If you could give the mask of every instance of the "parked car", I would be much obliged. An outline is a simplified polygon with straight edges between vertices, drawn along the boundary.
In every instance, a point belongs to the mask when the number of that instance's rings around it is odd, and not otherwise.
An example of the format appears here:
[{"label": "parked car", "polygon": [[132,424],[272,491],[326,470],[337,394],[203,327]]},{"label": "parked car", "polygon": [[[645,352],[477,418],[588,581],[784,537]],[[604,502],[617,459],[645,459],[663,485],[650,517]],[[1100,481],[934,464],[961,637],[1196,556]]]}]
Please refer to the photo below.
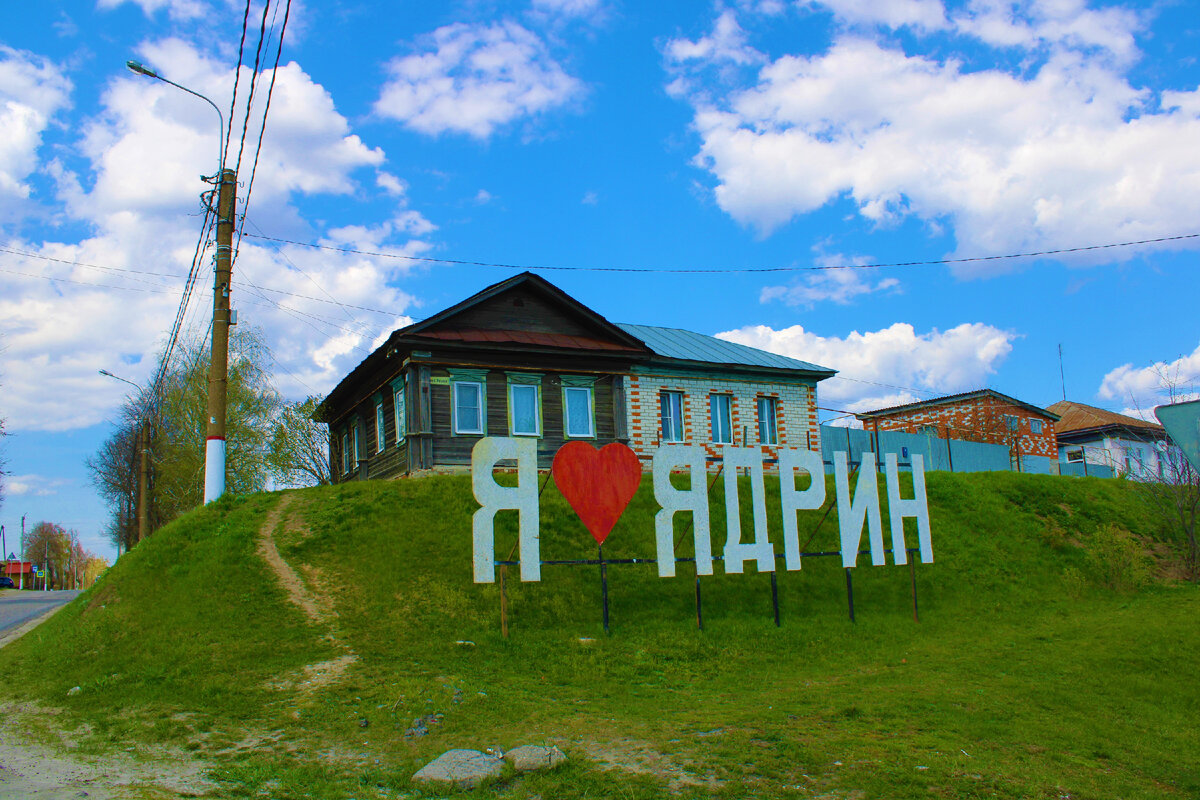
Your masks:
[{"label": "parked car", "polygon": [[10,577],[6,576],[0,576],[0,589],[5,588],[16,588],[14,580]]}]

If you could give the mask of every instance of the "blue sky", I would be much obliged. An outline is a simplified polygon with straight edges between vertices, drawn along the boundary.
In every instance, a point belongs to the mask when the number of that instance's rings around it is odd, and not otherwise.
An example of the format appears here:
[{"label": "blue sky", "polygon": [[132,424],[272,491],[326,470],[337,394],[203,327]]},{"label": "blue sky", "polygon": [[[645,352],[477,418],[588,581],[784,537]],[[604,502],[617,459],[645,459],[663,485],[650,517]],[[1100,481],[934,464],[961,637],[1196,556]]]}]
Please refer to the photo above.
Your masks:
[{"label": "blue sky", "polygon": [[[291,399],[327,391],[390,330],[456,302],[513,270],[412,260],[424,257],[542,267],[547,278],[613,321],[683,327],[774,350],[840,370],[819,392],[822,407],[858,410],[987,386],[1043,406],[1062,398],[1057,346],[1063,345],[1067,397],[1114,410],[1149,409],[1163,400],[1161,375],[1190,390],[1200,369],[1195,238],[1053,256],[944,265],[814,270],[1076,248],[1200,234],[1200,20],[1190,4],[896,0],[665,2],[558,0],[367,3],[293,2],[235,272],[233,301],[242,323],[262,328],[272,353],[278,390]],[[23,4],[7,11],[0,47],[0,416],[7,419],[7,486],[0,517],[11,537],[23,514],[77,528],[86,547],[112,557],[102,534],[107,517],[82,462],[107,435],[128,386],[98,375],[100,368],[145,383],[174,316],[200,227],[198,176],[216,171],[217,117],[204,102],[123,68],[132,58],[209,97],[229,116],[245,4],[226,0],[101,0],[95,3]],[[244,203],[269,77],[267,71],[251,110],[238,204]],[[207,268],[186,316],[185,334],[203,337],[212,296]],[[232,145],[240,141],[249,68],[243,67]],[[279,244],[254,234],[387,256]],[[782,270],[680,275],[669,268]],[[263,5],[251,7],[250,63]],[[268,25],[277,33],[284,6],[270,6]]]}]

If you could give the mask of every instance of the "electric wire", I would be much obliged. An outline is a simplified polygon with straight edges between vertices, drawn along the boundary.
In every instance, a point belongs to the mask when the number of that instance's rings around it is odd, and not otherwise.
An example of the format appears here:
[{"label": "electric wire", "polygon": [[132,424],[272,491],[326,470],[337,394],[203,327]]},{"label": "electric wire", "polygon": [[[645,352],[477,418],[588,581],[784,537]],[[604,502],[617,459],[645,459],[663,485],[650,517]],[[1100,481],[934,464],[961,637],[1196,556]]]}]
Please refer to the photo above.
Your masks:
[{"label": "electric wire", "polygon": [[246,106],[235,169],[235,173],[239,173],[243,155],[245,142],[248,131],[249,119],[257,83],[258,82],[262,51],[266,34],[267,18],[271,4],[270,0],[267,0],[263,7],[259,36],[249,88],[247,94]]},{"label": "electric wire", "polygon": [[291,0],[287,0],[282,24],[279,33],[274,63],[271,73],[271,78],[264,108],[253,160],[250,177],[247,183],[246,197],[242,205],[241,223],[238,227],[238,234],[231,261],[236,262],[245,225],[264,136],[278,71],[284,39],[290,15]]},{"label": "electric wire", "polygon": [[240,78],[240,70],[243,60],[245,42],[248,25],[248,19],[252,0],[246,0],[238,50],[238,61],[235,70],[235,77],[229,115],[230,123],[229,127],[224,133],[225,140],[222,152],[224,156],[228,155],[233,123],[237,102],[238,89]]},{"label": "electric wire", "polygon": [[367,256],[411,261],[520,270],[664,274],[736,274],[779,273],[855,269],[872,269],[959,264],[1039,257],[1135,246],[1200,238],[1200,233],[1185,234],[1132,241],[998,255],[909,261],[874,264],[846,264],[776,267],[711,268],[599,267],[552,265],[532,265],[440,258],[429,256],[413,256],[360,250],[352,248],[316,244],[281,238],[247,233],[246,236],[280,243]]}]

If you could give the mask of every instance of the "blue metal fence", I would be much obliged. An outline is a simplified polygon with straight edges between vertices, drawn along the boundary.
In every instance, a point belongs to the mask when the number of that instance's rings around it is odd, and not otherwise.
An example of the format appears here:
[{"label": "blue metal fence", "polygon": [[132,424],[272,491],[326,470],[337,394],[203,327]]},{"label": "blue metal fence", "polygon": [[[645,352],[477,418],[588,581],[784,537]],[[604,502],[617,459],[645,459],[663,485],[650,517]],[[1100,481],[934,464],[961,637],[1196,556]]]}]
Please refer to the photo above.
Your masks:
[{"label": "blue metal fence", "polygon": [[[874,452],[880,465],[885,453],[895,453],[900,468],[911,468],[912,454],[922,455],[926,471],[939,470],[959,472],[1004,471],[1017,470],[1008,446],[967,441],[942,439],[932,435],[885,431],[878,432],[822,425],[820,429],[822,457],[828,472],[832,472],[833,454],[838,451],[847,452],[850,465],[860,463],[863,452]],[[1065,463],[1043,456],[1023,455],[1020,459],[1020,471],[1038,474],[1085,475],[1084,470],[1079,463]],[[1087,465],[1087,475],[1097,477],[1113,477],[1113,471],[1107,467]]]}]

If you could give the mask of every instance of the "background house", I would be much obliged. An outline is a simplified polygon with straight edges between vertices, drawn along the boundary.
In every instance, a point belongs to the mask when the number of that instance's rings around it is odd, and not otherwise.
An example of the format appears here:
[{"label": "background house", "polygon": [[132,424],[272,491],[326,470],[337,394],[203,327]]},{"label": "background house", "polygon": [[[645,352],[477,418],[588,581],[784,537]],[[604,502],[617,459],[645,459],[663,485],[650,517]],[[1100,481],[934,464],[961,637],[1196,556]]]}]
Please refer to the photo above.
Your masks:
[{"label": "background house", "polygon": [[1161,425],[1074,401],[1058,401],[1048,408],[1062,418],[1057,425],[1058,458],[1067,464],[1106,466],[1121,474],[1136,478],[1162,478],[1166,464],[1165,452],[1168,445],[1166,433]]},{"label": "background house", "polygon": [[921,433],[942,438],[1008,446],[1013,469],[1050,472],[1058,459],[1058,451],[1055,425],[1059,418],[1056,413],[989,389],[983,389],[862,413],[856,415],[867,431],[898,431],[917,434]]},{"label": "background house", "polygon": [[820,448],[816,414],[816,384],[835,371],[689,331],[612,323],[535,274],[525,273],[493,285],[430,318],[398,330],[341,381],[318,408],[315,417],[329,425],[331,473],[335,481],[392,477],[428,470],[451,470],[468,468],[474,443],[484,436],[528,436],[538,439],[539,468],[548,468],[557,450],[568,440],[587,440],[598,446],[611,442],[629,443],[647,467],[654,448],[665,442],[705,444],[714,470],[723,446],[744,443],[760,446],[769,460],[780,446]]}]

